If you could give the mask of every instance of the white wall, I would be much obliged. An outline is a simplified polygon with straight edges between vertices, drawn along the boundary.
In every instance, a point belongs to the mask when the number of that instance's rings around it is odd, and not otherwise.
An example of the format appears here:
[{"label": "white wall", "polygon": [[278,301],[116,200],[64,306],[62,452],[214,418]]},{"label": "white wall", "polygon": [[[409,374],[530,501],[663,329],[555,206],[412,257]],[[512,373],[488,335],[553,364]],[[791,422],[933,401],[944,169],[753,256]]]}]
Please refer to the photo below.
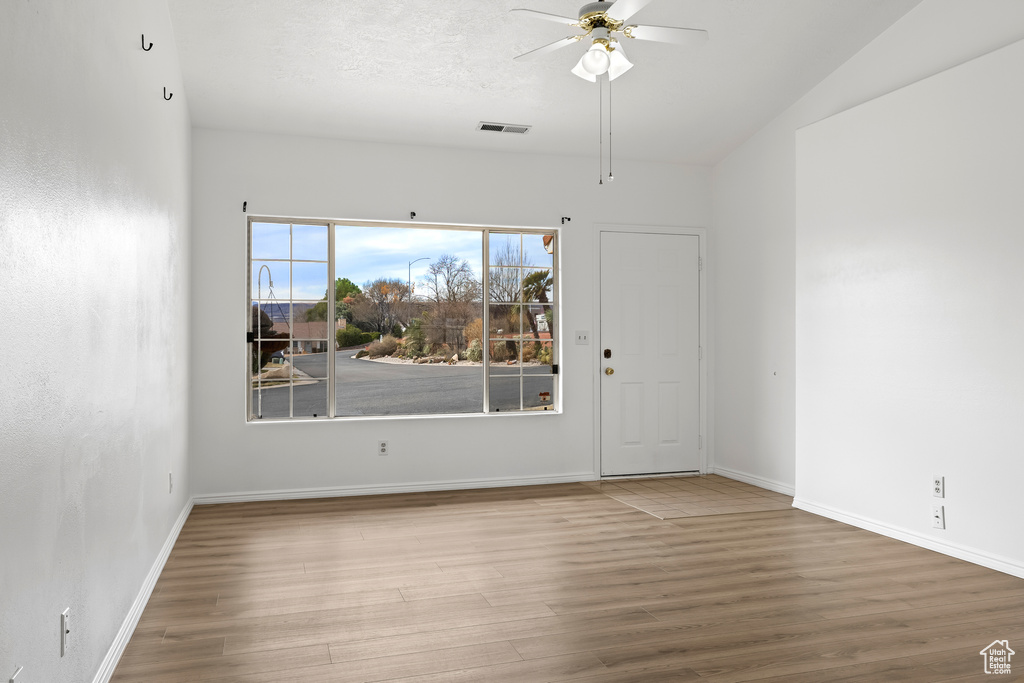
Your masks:
[{"label": "white wall", "polygon": [[711,370],[715,377],[715,463],[718,471],[792,492],[796,483],[795,458],[795,130],[813,122],[1006,45],[1024,36],[1024,4],[1016,0],[987,0],[973,3],[960,0],[925,0],[714,168],[714,226],[709,247],[714,268],[712,286],[715,342]]},{"label": "white wall", "polygon": [[[1019,517],[1019,483],[1024,477],[1024,323],[1020,302],[1024,301],[1024,198],[1024,127],[1024,40],[807,127],[797,132],[796,334],[797,338],[797,505],[1024,576],[1024,535],[1008,530]],[[932,503],[944,503],[947,529],[933,530],[930,516]],[[945,475],[947,496],[943,501],[931,496],[932,474]]]},{"label": "white wall", "polygon": [[[198,497],[273,491],[321,489],[360,491],[449,486],[472,483],[573,480],[595,476],[595,346],[562,345],[563,414],[352,420],[249,424],[245,423],[246,217],[240,209],[247,200],[249,214],[308,217],[404,220],[415,210],[416,221],[558,227],[562,216],[572,217],[561,236],[562,330],[595,330],[597,223],[673,226],[706,226],[710,219],[710,169],[617,162],[615,183],[597,186],[595,160],[461,151],[195,129],[193,133],[193,347],[191,407],[193,488]],[[390,440],[390,456],[376,457],[373,444],[378,437]],[[528,447],[514,436],[530,434]]]},{"label": "white wall", "polygon": [[[97,672],[187,500],[185,485],[168,494],[169,470],[184,484],[187,468],[189,122],[165,3],[124,0],[42,2],[7,0],[0,4],[0,291],[3,302],[3,385],[0,400],[0,679],[7,681],[18,665],[26,667],[18,681],[89,681]],[[73,629],[70,649],[63,659],[59,653],[59,614],[70,606]],[[155,44],[151,53],[140,50],[142,32]],[[171,102],[163,101],[163,86],[175,93]]]}]

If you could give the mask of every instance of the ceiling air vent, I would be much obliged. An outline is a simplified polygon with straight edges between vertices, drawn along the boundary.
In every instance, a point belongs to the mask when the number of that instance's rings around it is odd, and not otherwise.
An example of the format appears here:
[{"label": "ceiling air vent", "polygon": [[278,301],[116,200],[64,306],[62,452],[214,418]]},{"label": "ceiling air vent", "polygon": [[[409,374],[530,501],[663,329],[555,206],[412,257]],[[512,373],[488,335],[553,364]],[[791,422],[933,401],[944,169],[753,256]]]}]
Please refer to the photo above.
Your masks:
[{"label": "ceiling air vent", "polygon": [[506,133],[525,134],[529,132],[532,126],[528,125],[511,124],[507,124],[487,122],[479,122],[477,129],[483,131],[488,131]]}]

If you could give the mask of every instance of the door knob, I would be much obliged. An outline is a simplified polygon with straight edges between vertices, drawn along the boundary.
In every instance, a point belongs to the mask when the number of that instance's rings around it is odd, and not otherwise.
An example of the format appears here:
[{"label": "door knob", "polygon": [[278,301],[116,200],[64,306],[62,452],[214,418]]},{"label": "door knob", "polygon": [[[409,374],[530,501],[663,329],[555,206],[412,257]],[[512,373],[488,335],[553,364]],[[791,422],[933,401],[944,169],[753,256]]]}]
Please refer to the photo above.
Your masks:
[{"label": "door knob", "polygon": [[605,374],[610,376],[614,374],[614,369],[610,367],[609,367],[605,369]]}]

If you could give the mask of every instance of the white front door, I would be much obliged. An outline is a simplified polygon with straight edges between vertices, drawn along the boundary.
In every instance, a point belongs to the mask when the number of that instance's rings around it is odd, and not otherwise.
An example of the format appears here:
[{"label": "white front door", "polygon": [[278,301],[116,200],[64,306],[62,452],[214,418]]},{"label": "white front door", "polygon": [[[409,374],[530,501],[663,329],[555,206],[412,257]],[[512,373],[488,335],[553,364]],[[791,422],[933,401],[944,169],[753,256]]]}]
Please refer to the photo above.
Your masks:
[{"label": "white front door", "polygon": [[603,476],[699,471],[701,467],[700,410],[700,302],[699,239],[697,235],[603,232],[601,236],[601,315],[599,352],[601,356],[601,468]]}]

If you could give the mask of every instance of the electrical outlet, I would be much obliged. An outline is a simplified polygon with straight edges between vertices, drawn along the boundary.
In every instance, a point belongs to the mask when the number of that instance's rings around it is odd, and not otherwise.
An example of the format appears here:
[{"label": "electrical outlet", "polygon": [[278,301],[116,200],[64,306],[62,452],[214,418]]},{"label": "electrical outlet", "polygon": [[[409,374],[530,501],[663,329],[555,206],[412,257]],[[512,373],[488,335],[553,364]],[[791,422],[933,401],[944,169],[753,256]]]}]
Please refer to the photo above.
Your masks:
[{"label": "electrical outlet", "polygon": [[389,444],[387,440],[379,440],[377,443],[378,447],[377,450],[377,454],[381,456],[387,456],[389,453]]},{"label": "electrical outlet", "polygon": [[60,622],[61,626],[60,649],[60,655],[61,657],[65,656],[69,644],[70,628],[70,608],[66,608],[61,614],[61,618]]},{"label": "electrical outlet", "polygon": [[944,506],[936,504],[932,506],[932,517],[933,527],[937,529],[945,529],[944,512]]},{"label": "electrical outlet", "polygon": [[944,498],[944,477],[940,475],[933,475],[933,482],[932,486],[933,490],[933,497]]},{"label": "electrical outlet", "polygon": [[589,345],[590,334],[589,331],[576,331],[576,345]]}]

